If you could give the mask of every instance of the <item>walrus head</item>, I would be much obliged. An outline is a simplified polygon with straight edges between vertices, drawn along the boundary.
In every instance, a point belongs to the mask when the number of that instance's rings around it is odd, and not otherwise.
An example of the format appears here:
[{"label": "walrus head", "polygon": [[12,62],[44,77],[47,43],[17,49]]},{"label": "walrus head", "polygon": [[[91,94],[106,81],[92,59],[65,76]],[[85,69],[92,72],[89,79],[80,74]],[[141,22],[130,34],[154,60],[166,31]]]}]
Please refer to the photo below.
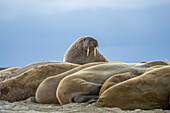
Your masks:
[{"label": "walrus head", "polygon": [[80,43],[81,41],[83,45],[83,49],[87,51],[87,56],[88,56],[90,51],[94,51],[94,56],[96,56],[96,51],[97,51],[96,47],[98,46],[98,41],[96,40],[92,37],[88,36],[89,37],[83,37],[79,39]]},{"label": "walrus head", "polygon": [[88,36],[84,37],[82,37],[75,41],[69,48],[65,54],[64,57],[63,61],[66,62],[68,62],[80,64],[84,64],[92,62],[108,62],[108,60],[98,51],[96,47],[98,47],[98,41],[92,37]]}]

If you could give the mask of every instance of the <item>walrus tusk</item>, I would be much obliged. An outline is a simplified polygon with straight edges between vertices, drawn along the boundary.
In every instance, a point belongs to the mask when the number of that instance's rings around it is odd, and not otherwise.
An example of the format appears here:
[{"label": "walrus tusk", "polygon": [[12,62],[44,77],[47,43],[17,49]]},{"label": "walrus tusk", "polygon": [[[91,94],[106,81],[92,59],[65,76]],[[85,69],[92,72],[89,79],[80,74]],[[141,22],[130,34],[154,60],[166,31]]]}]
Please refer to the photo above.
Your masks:
[{"label": "walrus tusk", "polygon": [[95,47],[94,49],[94,55],[96,58],[96,53],[97,49]]},{"label": "walrus tusk", "polygon": [[87,49],[87,57],[89,54],[89,46]]},{"label": "walrus tusk", "polygon": [[170,62],[165,58],[166,63],[169,65],[170,65]]}]

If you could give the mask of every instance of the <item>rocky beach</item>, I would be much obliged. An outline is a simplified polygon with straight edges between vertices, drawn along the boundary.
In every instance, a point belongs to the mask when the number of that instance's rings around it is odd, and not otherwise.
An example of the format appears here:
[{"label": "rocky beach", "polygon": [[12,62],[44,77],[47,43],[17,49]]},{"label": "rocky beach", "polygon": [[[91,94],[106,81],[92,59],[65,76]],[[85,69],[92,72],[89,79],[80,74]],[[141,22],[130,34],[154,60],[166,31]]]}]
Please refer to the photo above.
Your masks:
[{"label": "rocky beach", "polygon": [[108,108],[106,107],[102,108],[98,107],[94,107],[92,104],[80,103],[73,103],[61,106],[57,104],[41,104],[35,103],[34,98],[35,97],[31,97],[26,100],[19,101],[17,102],[13,102],[11,103],[6,101],[0,100],[0,113],[170,113],[170,110],[154,109],[156,110],[143,110],[139,109],[133,110],[122,110],[119,108]]}]

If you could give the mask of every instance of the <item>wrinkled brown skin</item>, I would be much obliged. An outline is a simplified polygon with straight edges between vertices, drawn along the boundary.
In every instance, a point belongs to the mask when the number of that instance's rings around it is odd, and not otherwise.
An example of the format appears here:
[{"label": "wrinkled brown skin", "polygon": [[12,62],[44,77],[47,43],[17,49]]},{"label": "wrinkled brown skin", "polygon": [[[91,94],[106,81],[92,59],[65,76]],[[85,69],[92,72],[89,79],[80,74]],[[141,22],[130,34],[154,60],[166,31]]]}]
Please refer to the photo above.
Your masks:
[{"label": "wrinkled brown skin", "polygon": [[100,90],[99,96],[106,90],[114,85],[115,85],[122,82],[132,78],[137,77],[137,75],[132,74],[134,73],[128,72],[127,73],[123,73],[114,75],[107,79],[102,86]]},{"label": "wrinkled brown skin", "polygon": [[0,76],[8,73],[12,73],[17,70],[21,68],[22,67],[11,67],[13,68],[8,68],[1,71],[0,72]]},{"label": "wrinkled brown skin", "polygon": [[122,109],[128,110],[139,109],[168,109],[170,108],[169,104],[170,92],[170,66],[166,66],[159,68],[148,72],[142,75],[128,80],[113,86],[108,89],[104,92],[102,94],[96,103],[94,103],[95,106],[106,107],[118,107]]},{"label": "wrinkled brown skin", "polygon": [[77,64],[65,63],[52,63],[50,64],[46,64],[42,65],[32,68],[16,77],[0,82],[0,100],[6,100],[12,102],[26,99],[30,97],[30,96],[34,96],[37,88],[42,81],[46,78],[58,74],[65,72],[78,66]]},{"label": "wrinkled brown skin", "polygon": [[36,101],[39,103],[44,104],[59,104],[58,100],[56,96],[56,92],[58,85],[63,78],[67,76],[83,69],[89,67],[96,65],[102,64],[105,62],[93,62],[95,63],[91,63],[85,64],[70,70],[66,72],[62,73],[61,74],[46,78],[39,86],[37,89],[35,97],[36,97]]},{"label": "wrinkled brown skin", "polygon": [[[64,56],[64,60],[62,61],[67,62],[69,62],[79,64],[84,64],[92,62],[108,62],[108,61],[96,48],[96,55],[95,57],[94,50],[98,45],[97,39],[96,41],[93,37],[83,37],[74,42],[71,46],[67,51]],[[87,50],[89,46],[89,54],[87,57]]]},{"label": "wrinkled brown skin", "polygon": [[80,103],[81,102],[86,102],[93,98],[94,97],[98,96],[100,89],[105,80],[106,80],[111,76],[117,74],[128,72],[131,72],[136,75],[141,74],[145,72],[147,68],[139,67],[134,66],[134,64],[120,63],[105,63],[107,64],[102,64],[95,66],[89,67],[77,72],[70,75],[66,77],[61,80],[59,85],[57,89],[56,95],[58,99],[60,104],[62,105],[74,102]]},{"label": "wrinkled brown skin", "polygon": [[43,61],[39,62],[33,63],[19,69],[18,69],[12,73],[6,73],[0,76],[0,82],[5,80],[11,78],[15,77],[21,74],[34,67],[45,64],[55,63],[59,63],[60,62],[52,61]]}]

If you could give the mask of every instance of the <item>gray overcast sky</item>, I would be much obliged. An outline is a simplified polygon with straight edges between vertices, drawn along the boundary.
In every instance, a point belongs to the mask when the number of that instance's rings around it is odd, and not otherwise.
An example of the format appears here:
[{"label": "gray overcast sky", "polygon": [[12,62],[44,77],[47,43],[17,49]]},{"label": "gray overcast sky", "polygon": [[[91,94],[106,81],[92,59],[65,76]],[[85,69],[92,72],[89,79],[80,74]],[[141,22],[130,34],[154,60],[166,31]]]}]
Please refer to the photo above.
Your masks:
[{"label": "gray overcast sky", "polygon": [[164,60],[164,58],[170,59],[170,51],[169,53],[170,45],[170,0],[0,0],[0,63],[0,67],[24,66],[30,63],[47,60],[53,60],[62,61],[66,51],[72,43],[80,37],[85,36],[92,36],[99,41],[99,51],[110,61],[135,62],[158,60]]}]

